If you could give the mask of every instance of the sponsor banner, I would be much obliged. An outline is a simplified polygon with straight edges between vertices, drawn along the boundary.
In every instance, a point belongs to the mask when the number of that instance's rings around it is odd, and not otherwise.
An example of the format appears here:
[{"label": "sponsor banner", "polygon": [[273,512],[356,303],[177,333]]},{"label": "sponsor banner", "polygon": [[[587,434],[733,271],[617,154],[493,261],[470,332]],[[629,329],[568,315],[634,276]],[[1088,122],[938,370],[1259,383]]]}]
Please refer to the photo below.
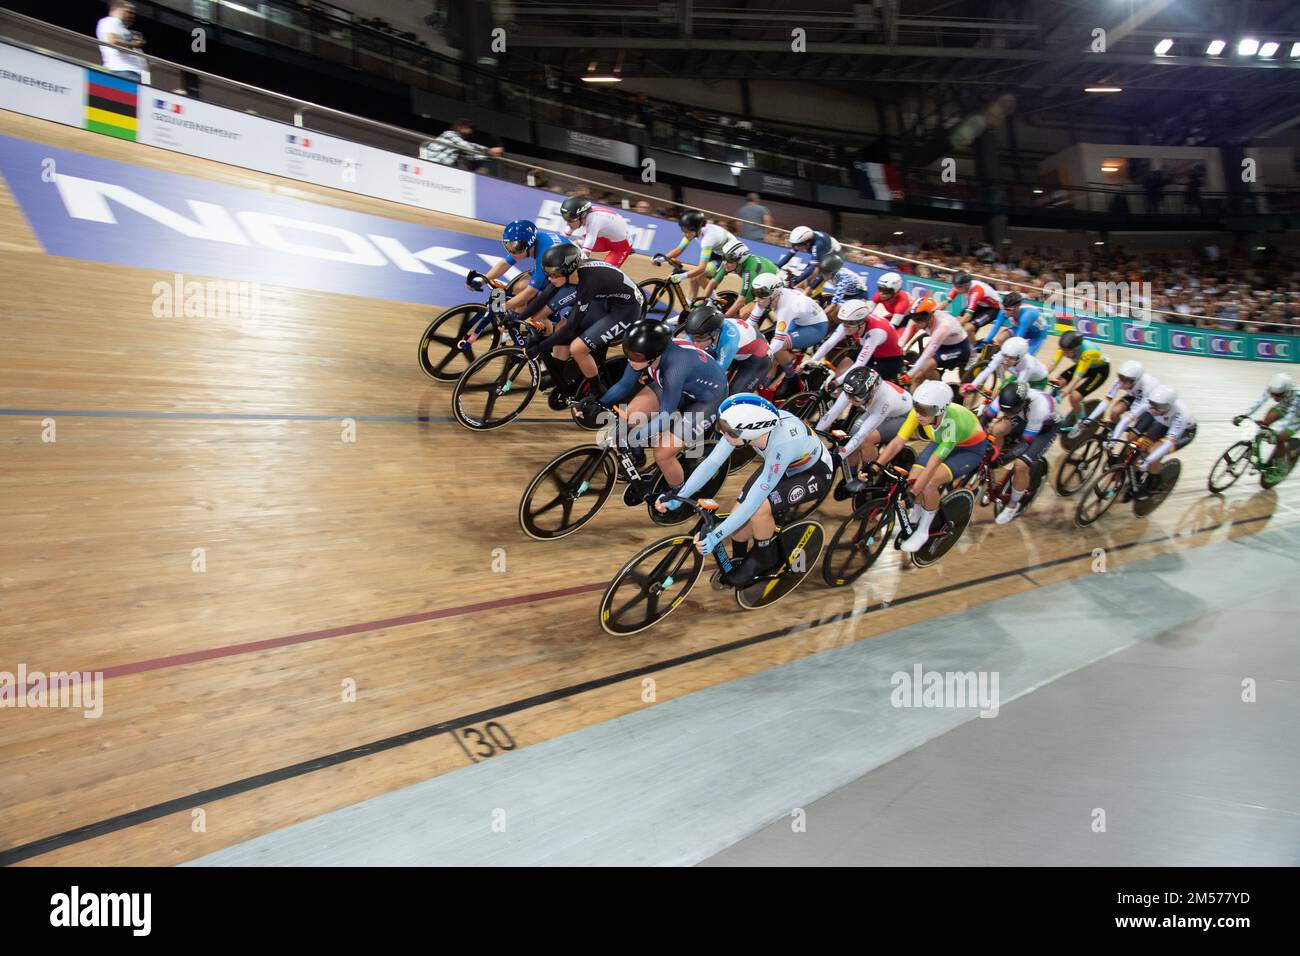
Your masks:
[{"label": "sponsor banner", "polygon": [[372,195],[395,202],[468,218],[475,217],[476,176],[463,170],[367,147],[362,159],[368,171],[368,184],[376,190]]},{"label": "sponsor banner", "polygon": [[1252,336],[1254,353],[1251,357],[1258,360],[1286,362],[1295,362],[1300,360],[1300,352],[1297,348],[1297,342],[1295,338],[1256,335]]},{"label": "sponsor banner", "polygon": [[368,147],[301,128],[276,123],[273,168],[264,171],[310,183],[376,196],[375,188],[379,184],[368,181],[373,177],[367,155]]},{"label": "sponsor banner", "polygon": [[0,43],[0,108],[77,127],[83,126],[86,104],[86,72],[84,68]]},{"label": "sponsor banner", "polygon": [[1208,348],[1208,354],[1217,357],[1240,358],[1249,358],[1246,334],[1236,333],[1217,330],[1207,331]]},{"label": "sponsor banner", "polygon": [[[1115,324],[1113,320],[1079,315],[1073,315],[1073,327],[1094,341],[1100,343],[1116,343],[1115,332]],[[1072,318],[1066,315],[1067,319]]]},{"label": "sponsor banner", "polygon": [[280,165],[277,146],[284,124],[147,87],[141,87],[138,108],[137,141],[151,146],[238,166],[275,173]]},{"label": "sponsor banner", "polygon": [[1120,333],[1118,344],[1130,347],[1158,351],[1163,351],[1162,332],[1165,327],[1138,322],[1120,321],[1119,325]]},{"label": "sponsor banner", "polygon": [[[500,242],[299,200],[114,161],[0,135],[0,171],[42,247],[48,254],[200,277],[210,277],[441,306],[479,298],[464,288],[463,277],[468,269],[484,270],[501,258]],[[54,159],[57,172],[53,185],[30,173],[47,157]]]},{"label": "sponsor banner", "polygon": [[88,130],[134,142],[137,137],[139,85],[132,81],[108,74],[92,70],[86,70],[86,100],[84,127]]},{"label": "sponsor banner", "polygon": [[1186,330],[1175,327],[1166,327],[1166,339],[1169,351],[1177,353],[1203,355],[1209,354],[1209,337],[1204,331],[1188,329]]},{"label": "sponsor banner", "polygon": [[545,147],[634,168],[638,166],[638,152],[634,145],[563,128],[538,123],[538,131],[540,144]]}]

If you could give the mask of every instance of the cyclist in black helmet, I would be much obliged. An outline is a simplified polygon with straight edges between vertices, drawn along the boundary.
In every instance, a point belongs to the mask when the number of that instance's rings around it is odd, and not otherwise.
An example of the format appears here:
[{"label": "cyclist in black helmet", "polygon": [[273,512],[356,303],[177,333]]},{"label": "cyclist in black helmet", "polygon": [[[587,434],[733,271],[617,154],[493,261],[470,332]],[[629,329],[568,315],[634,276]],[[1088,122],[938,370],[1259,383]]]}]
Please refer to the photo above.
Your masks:
[{"label": "cyclist in black helmet", "polygon": [[680,241],[669,253],[654,256],[655,264],[662,264],[665,259],[679,259],[693,239],[699,238],[701,255],[698,265],[672,276],[671,281],[679,283],[689,279],[689,293],[692,299],[703,296],[706,284],[715,277],[721,280],[724,276],[721,255],[724,248],[736,241],[736,237],[716,223],[708,223],[704,214],[696,210],[688,210],[679,217],[678,224],[683,236]]},{"label": "cyclist in black helmet", "polygon": [[621,379],[597,398],[587,399],[579,409],[583,417],[593,417],[616,404],[627,403],[625,447],[637,448],[653,445],[655,462],[673,489],[680,487],[685,476],[678,454],[684,445],[696,443],[717,417],[718,406],[727,394],[727,375],[710,355],[686,341],[674,341],[672,331],[665,323],[644,319],[629,327],[622,345],[629,364]]},{"label": "cyclist in black helmet", "polygon": [[696,304],[687,315],[682,327],[687,340],[713,357],[730,377],[729,394],[753,391],[768,369],[768,343],[748,322],[727,317],[712,303]]},{"label": "cyclist in black helmet", "polygon": [[1013,469],[1010,501],[997,516],[996,523],[1007,524],[1018,515],[1022,498],[1028,490],[1034,465],[1044,457],[1058,436],[1055,400],[1044,393],[1030,388],[1025,381],[1013,380],[1002,387],[996,400],[987,404],[980,412],[980,419],[987,432],[1001,449],[997,462],[998,469],[1008,466]]}]

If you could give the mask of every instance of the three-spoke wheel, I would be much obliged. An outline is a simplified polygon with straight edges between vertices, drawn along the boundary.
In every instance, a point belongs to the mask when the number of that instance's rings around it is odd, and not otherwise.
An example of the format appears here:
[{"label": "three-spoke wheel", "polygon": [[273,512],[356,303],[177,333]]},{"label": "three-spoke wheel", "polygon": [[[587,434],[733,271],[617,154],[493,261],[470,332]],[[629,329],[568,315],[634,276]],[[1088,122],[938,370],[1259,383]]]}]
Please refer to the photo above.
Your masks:
[{"label": "three-spoke wheel", "polygon": [[528,406],[538,389],[540,374],[537,363],[529,359],[523,349],[510,346],[492,351],[473,362],[458,379],[452,397],[452,411],[457,421],[465,427],[474,430],[489,430],[505,425],[517,418]]}]

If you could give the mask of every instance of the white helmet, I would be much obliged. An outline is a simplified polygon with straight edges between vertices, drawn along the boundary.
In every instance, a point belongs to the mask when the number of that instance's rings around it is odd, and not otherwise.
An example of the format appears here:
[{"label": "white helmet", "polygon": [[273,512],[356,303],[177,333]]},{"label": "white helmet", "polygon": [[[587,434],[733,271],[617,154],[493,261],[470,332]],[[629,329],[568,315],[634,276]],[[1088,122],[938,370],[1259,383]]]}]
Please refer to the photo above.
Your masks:
[{"label": "white helmet", "polygon": [[1160,414],[1166,413],[1176,400],[1177,396],[1174,389],[1166,385],[1162,385],[1153,390],[1149,400],[1150,405],[1154,411]]},{"label": "white helmet", "polygon": [[744,392],[728,397],[719,406],[719,428],[724,433],[747,440],[756,439],[776,428],[780,419],[780,412],[772,402],[754,393]]},{"label": "white helmet", "polygon": [[1002,355],[1009,359],[1018,360],[1028,354],[1028,343],[1026,339],[1017,336],[1007,339],[1001,347],[1000,351]]},{"label": "white helmet", "polygon": [[898,292],[902,287],[903,281],[901,276],[898,273],[892,272],[881,275],[877,283],[877,290],[891,293]]},{"label": "white helmet", "polygon": [[1294,388],[1294,382],[1289,375],[1282,373],[1278,373],[1271,378],[1268,385],[1268,391],[1271,396],[1279,399],[1290,393]]},{"label": "white helmet", "polygon": [[852,300],[843,306],[838,314],[839,322],[847,324],[855,324],[865,322],[876,308],[875,304],[862,300]]},{"label": "white helmet", "polygon": [[810,227],[804,226],[798,226],[790,232],[789,239],[791,246],[812,242],[813,237],[813,231]]},{"label": "white helmet", "polygon": [[1145,371],[1143,366],[1139,361],[1131,360],[1122,365],[1118,371],[1118,377],[1124,379],[1136,382],[1142,377]]},{"label": "white helmet", "polygon": [[775,273],[763,273],[754,278],[751,288],[756,298],[767,298],[784,285],[782,277]]},{"label": "white helmet", "polygon": [[941,420],[948,406],[952,402],[953,394],[951,387],[941,381],[932,379],[921,383],[912,395],[913,406],[918,415],[936,419],[936,423]]}]

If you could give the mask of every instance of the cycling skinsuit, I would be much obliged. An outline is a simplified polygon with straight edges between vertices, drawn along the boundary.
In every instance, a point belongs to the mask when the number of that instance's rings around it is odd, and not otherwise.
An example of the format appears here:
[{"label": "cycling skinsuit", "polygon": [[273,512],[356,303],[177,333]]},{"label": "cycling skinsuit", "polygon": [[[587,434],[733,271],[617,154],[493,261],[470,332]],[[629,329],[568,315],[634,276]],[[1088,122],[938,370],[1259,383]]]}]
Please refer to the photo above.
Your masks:
[{"label": "cycling skinsuit", "polygon": [[675,339],[654,363],[639,372],[629,364],[620,380],[608,389],[597,401],[607,407],[628,401],[638,391],[642,373],[647,373],[647,385],[659,399],[659,411],[648,422],[632,429],[627,436],[628,445],[638,447],[671,423],[674,413],[680,413],[684,428],[680,435],[687,440],[694,440],[716,419],[717,409],[727,394],[727,377],[721,366],[706,352],[690,344]]},{"label": "cycling skinsuit", "polygon": [[778,274],[779,270],[776,265],[764,257],[755,254],[751,254],[739,264],[733,274],[739,276],[741,283],[741,289],[740,296],[744,303],[752,303],[755,298],[752,286],[755,277],[762,274]]},{"label": "cycling skinsuit", "polygon": [[[1079,358],[1064,372],[1063,377],[1067,382],[1077,378],[1081,381],[1076,393],[1081,397],[1089,395],[1104,383],[1111,373],[1108,359],[1096,345],[1084,340],[1080,345]],[[1064,352],[1058,348],[1050,364],[1054,367],[1062,360]]]},{"label": "cycling skinsuit", "polygon": [[1014,335],[1025,339],[1029,344],[1028,353],[1034,356],[1049,334],[1050,326],[1048,319],[1041,314],[1040,310],[1033,306],[1021,305],[1014,319],[1009,316],[1004,309],[1001,310],[985,341],[993,341],[1001,329],[1009,320],[1015,323]]},{"label": "cycling skinsuit", "polygon": [[932,456],[942,462],[949,472],[951,480],[969,473],[977,467],[988,449],[989,441],[975,413],[958,404],[949,404],[942,423],[937,427],[920,425],[915,408],[911,411],[896,436],[906,442],[911,440],[919,428],[930,443],[916,460],[916,466],[925,466]]},{"label": "cycling skinsuit", "polygon": [[512,266],[525,259],[532,258],[534,265],[528,285],[536,290],[540,290],[547,285],[547,277],[541,265],[542,257],[546,250],[555,245],[572,244],[572,240],[558,232],[539,230],[536,235],[533,256],[526,255],[517,257],[512,254],[505,255],[505,261]]}]

